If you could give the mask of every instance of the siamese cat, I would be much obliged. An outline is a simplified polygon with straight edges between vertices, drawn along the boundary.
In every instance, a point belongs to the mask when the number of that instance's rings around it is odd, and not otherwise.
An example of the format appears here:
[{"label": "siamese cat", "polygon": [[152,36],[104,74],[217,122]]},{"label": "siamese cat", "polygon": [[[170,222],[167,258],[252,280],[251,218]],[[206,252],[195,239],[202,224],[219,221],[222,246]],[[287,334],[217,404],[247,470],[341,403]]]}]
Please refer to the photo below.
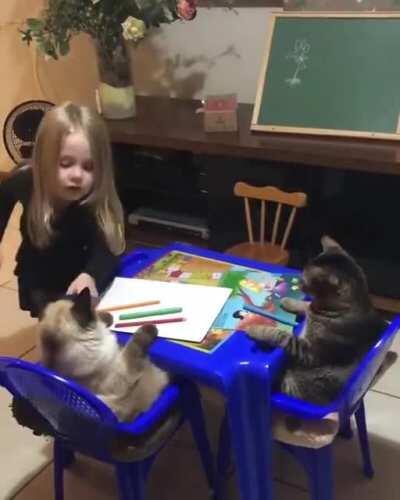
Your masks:
[{"label": "siamese cat", "polygon": [[39,323],[39,342],[43,364],[63,376],[70,378],[89,389],[108,405],[115,413],[121,421],[131,421],[140,413],[147,410],[169,382],[168,375],[152,363],[147,355],[148,349],[156,337],[158,332],[154,325],[147,325],[140,327],[124,347],[118,345],[116,337],[108,328],[112,323],[112,316],[108,313],[98,313],[92,308],[89,290],[85,288],[80,294],[72,298],[64,299],[51,303],[44,310]]}]

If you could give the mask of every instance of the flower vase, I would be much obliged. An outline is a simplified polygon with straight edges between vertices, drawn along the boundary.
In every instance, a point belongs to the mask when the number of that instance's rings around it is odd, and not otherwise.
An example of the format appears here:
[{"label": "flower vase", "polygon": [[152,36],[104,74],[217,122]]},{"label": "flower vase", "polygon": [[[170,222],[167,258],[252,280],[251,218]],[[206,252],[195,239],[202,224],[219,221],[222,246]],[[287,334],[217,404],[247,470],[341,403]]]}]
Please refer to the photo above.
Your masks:
[{"label": "flower vase", "polygon": [[101,113],[106,119],[124,119],[136,116],[136,105],[135,92],[131,76],[129,54],[123,41],[121,41],[113,51],[106,50],[96,43],[100,82],[98,89],[98,106]]}]

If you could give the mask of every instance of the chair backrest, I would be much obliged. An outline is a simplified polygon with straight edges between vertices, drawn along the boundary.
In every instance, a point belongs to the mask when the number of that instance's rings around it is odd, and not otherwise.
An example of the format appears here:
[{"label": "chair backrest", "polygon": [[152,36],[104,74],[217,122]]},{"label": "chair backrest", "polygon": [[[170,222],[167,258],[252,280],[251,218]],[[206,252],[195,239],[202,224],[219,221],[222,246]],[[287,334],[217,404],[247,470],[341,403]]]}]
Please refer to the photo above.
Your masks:
[{"label": "chair backrest", "polygon": [[51,426],[54,431],[55,436],[71,443],[74,449],[82,451],[98,457],[108,455],[109,446],[115,433],[115,428],[118,424],[117,417],[101,400],[81,386],[63,378],[48,370],[38,365],[14,358],[1,357],[0,362],[4,380],[4,386],[17,398],[22,398],[29,402],[34,408]]},{"label": "chair backrest", "polygon": [[278,244],[277,240],[282,210],[282,206],[287,206],[291,208],[287,222],[280,245],[281,249],[285,249],[293,224],[297,209],[306,206],[307,202],[307,195],[302,192],[297,192],[291,193],[285,192],[273,186],[256,187],[243,182],[237,182],[234,187],[234,195],[244,198],[244,204],[245,214],[249,243],[254,243],[254,239],[253,224],[251,215],[250,200],[259,200],[261,204],[260,219],[260,228],[259,232],[260,236],[259,240],[261,244],[265,244],[266,213],[267,203],[276,203],[275,214],[270,241],[273,245]]},{"label": "chair backrest", "polygon": [[368,390],[372,384],[382,365],[396,335],[400,329],[400,315],[388,326],[377,343],[370,349],[350,378],[342,391],[338,401],[338,410],[340,414],[346,416],[350,415]]},{"label": "chair backrest", "polygon": [[354,411],[365,394],[371,386],[391,346],[395,336],[400,329],[400,315],[393,320],[393,321],[385,330],[378,341],[366,354],[340,393],[337,399],[328,405],[324,406],[320,406],[279,393],[274,393],[272,396],[273,407],[278,409],[283,412],[289,413],[303,419],[319,419],[330,413],[336,412],[339,413],[341,421],[345,421]]}]

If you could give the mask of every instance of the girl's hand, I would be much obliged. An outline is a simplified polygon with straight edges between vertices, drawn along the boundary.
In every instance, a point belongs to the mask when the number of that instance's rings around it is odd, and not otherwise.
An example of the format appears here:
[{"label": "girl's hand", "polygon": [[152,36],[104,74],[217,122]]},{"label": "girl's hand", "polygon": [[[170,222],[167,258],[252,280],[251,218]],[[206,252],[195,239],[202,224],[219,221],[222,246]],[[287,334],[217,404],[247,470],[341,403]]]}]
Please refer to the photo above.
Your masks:
[{"label": "girl's hand", "polygon": [[81,273],[69,286],[67,290],[67,295],[78,294],[85,288],[89,288],[90,293],[91,297],[97,299],[99,295],[94,279],[90,275],[86,273]]}]

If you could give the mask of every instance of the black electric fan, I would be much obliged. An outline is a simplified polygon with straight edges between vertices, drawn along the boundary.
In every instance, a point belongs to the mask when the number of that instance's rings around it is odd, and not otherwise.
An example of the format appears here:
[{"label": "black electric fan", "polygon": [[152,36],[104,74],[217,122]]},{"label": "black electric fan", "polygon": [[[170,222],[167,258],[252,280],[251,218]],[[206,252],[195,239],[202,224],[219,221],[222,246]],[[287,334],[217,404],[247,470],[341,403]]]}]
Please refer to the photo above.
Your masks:
[{"label": "black electric fan", "polygon": [[47,110],[55,105],[50,102],[42,100],[31,100],[22,103],[15,107],[8,115],[4,123],[3,132],[3,138],[6,149],[8,153],[15,163],[19,163],[27,159],[31,158],[36,134],[40,122]]}]

